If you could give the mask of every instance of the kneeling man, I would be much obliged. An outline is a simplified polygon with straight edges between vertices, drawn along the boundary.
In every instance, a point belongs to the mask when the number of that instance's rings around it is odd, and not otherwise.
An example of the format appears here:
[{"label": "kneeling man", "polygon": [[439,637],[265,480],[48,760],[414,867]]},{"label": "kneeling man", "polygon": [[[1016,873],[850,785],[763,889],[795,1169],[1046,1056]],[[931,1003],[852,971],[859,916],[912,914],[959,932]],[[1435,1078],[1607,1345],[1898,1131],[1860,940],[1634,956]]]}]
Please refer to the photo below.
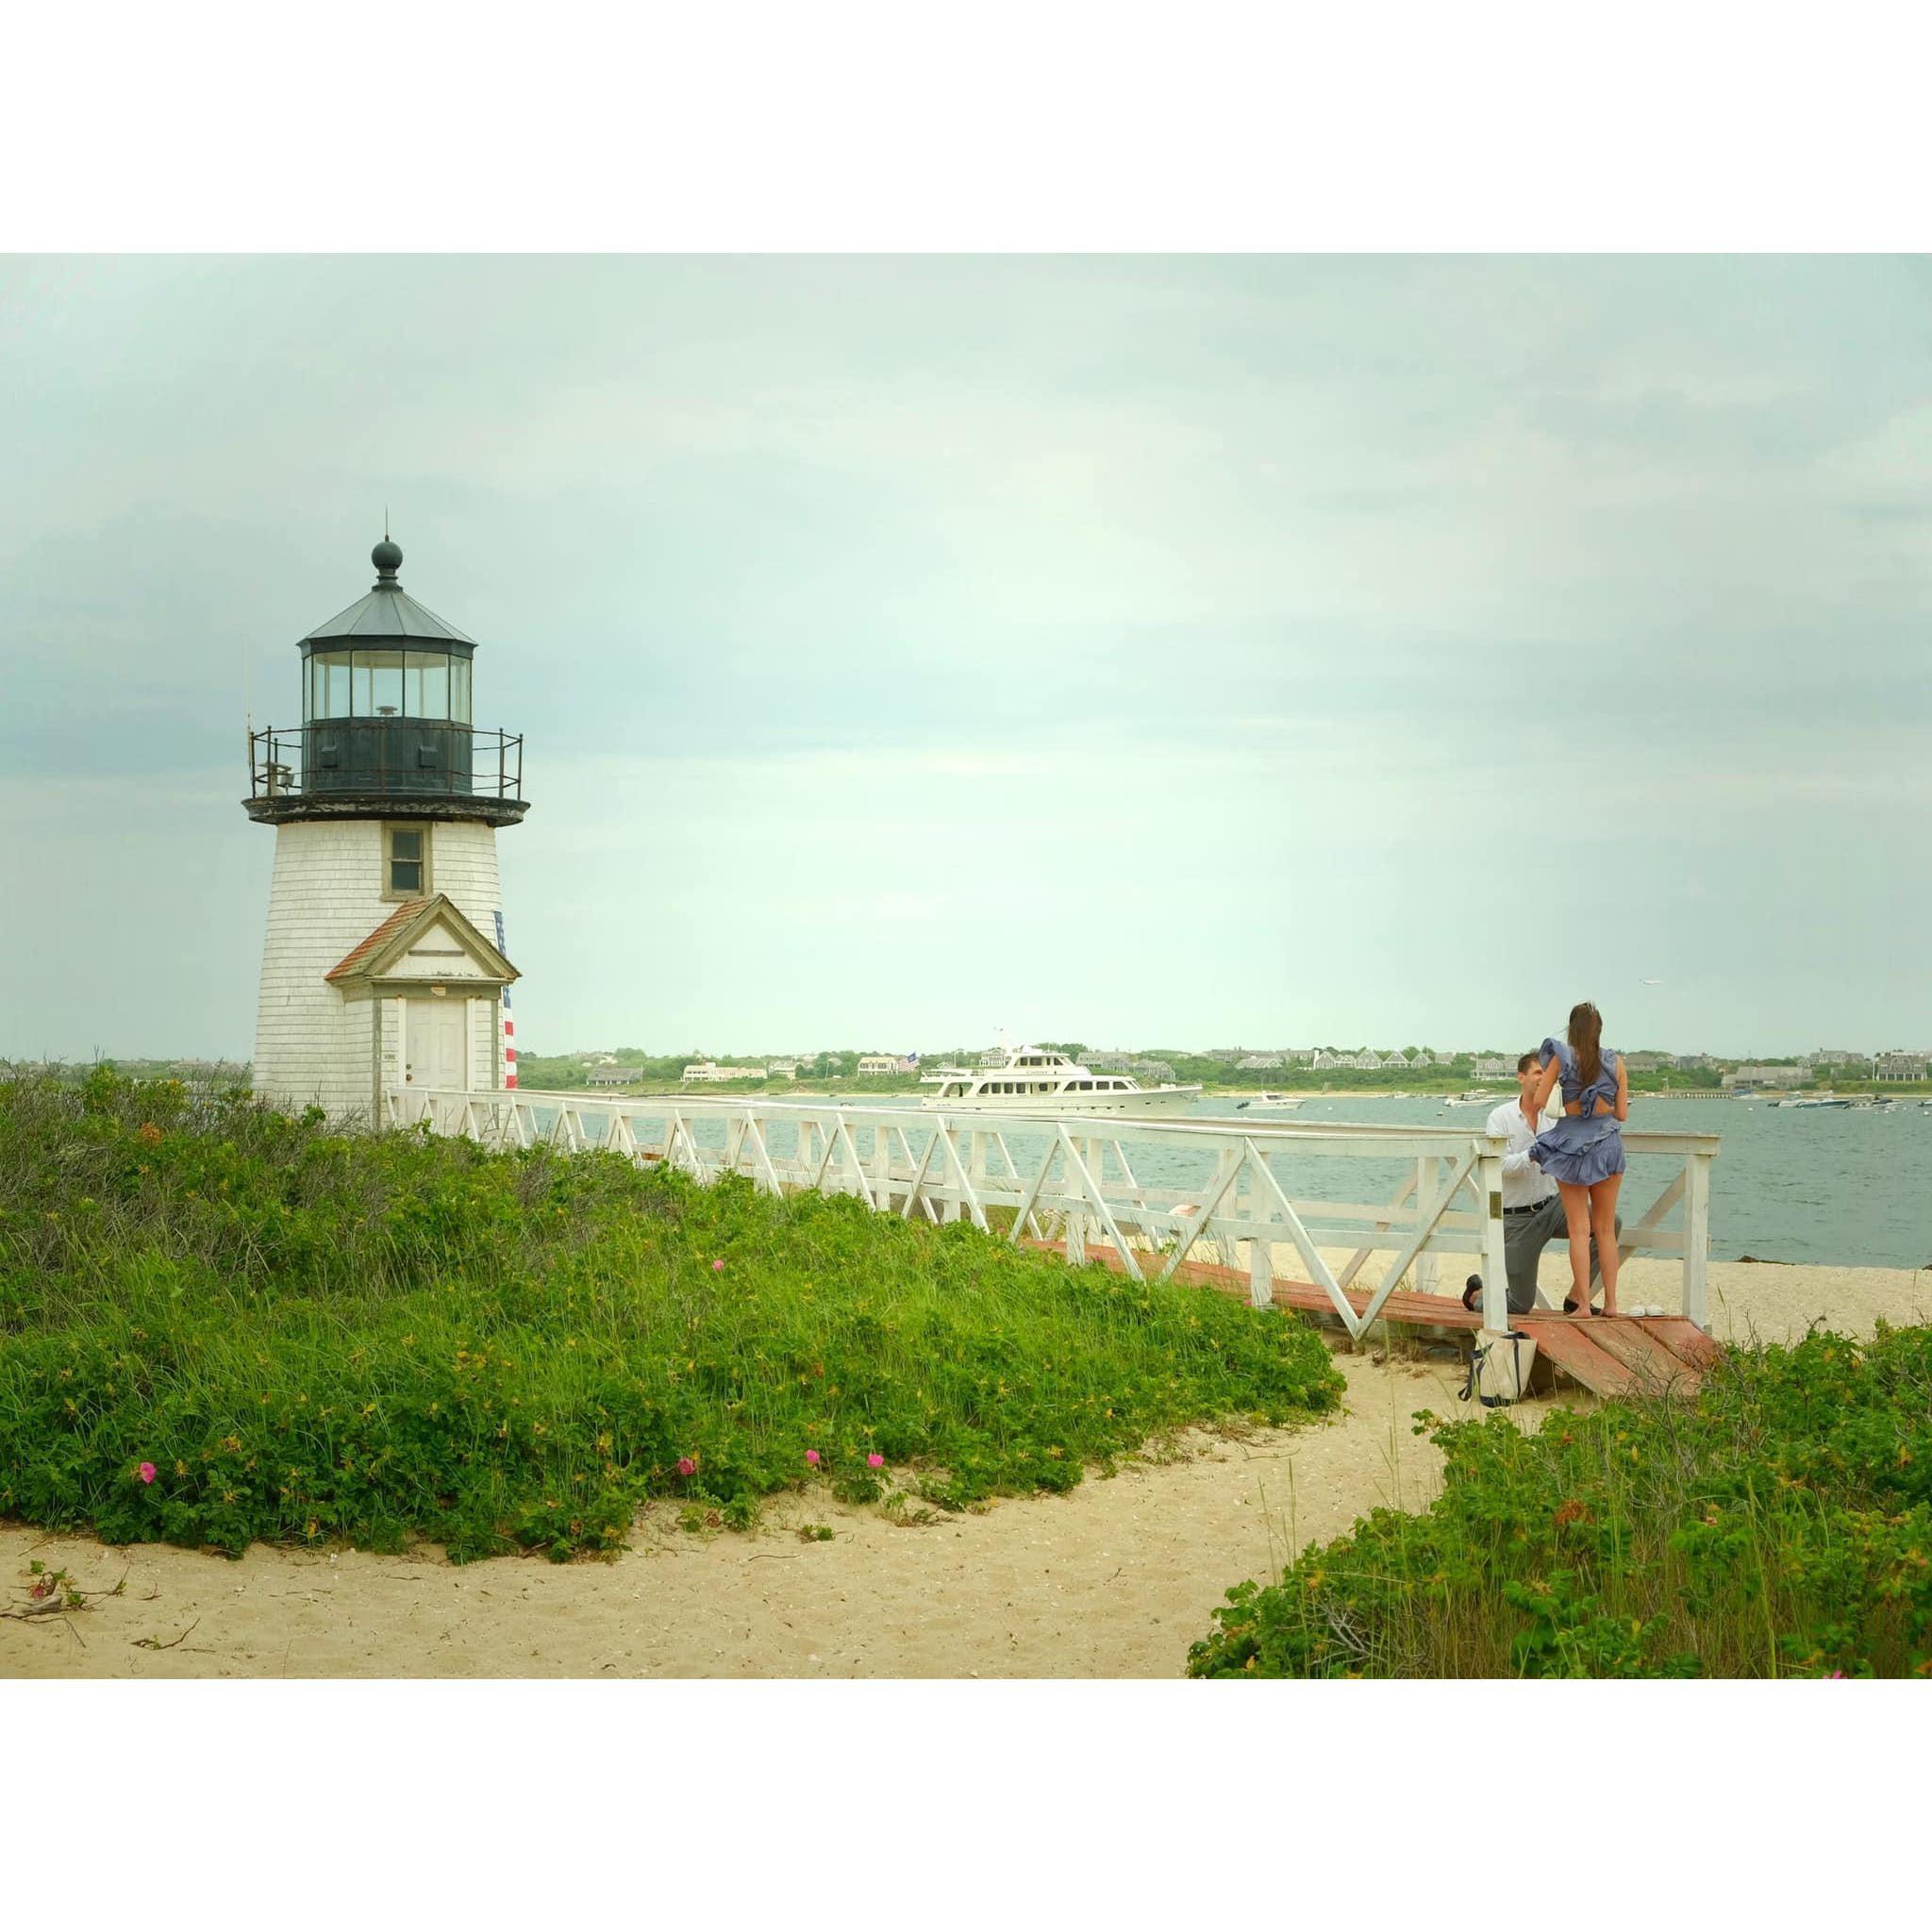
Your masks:
[{"label": "kneeling man", "polygon": [[[1567,1224],[1557,1184],[1531,1160],[1528,1150],[1542,1124],[1530,1110],[1541,1071],[1535,1053],[1524,1053],[1518,1061],[1519,1101],[1499,1106],[1488,1117],[1485,1131],[1508,1142],[1501,1167],[1507,1305],[1511,1316],[1528,1313],[1537,1306],[1539,1263],[1544,1247],[1554,1239],[1567,1238]],[[1602,1281],[1595,1238],[1591,1238],[1591,1278],[1592,1299]],[[1481,1287],[1480,1276],[1472,1276],[1464,1296],[1465,1306],[1474,1307]],[[1586,1314],[1570,1301],[1565,1301],[1566,1311]]]}]

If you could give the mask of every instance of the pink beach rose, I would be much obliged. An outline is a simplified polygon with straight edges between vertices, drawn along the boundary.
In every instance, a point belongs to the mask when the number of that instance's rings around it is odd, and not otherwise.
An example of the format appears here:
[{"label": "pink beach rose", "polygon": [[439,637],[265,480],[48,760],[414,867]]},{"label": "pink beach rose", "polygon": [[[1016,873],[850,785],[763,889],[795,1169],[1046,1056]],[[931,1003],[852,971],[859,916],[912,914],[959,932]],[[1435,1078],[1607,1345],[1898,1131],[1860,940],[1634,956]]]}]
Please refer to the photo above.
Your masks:
[{"label": "pink beach rose", "polygon": [[866,1460],[869,1468],[876,1469],[884,1466],[885,1458],[882,1454],[875,1452],[868,1453]]},{"label": "pink beach rose", "polygon": [[805,1460],[809,1465],[815,1467],[820,1463],[820,1453],[815,1449],[808,1449],[805,1453]]},{"label": "pink beach rose", "polygon": [[152,1484],[156,1477],[157,1472],[156,1466],[153,1462],[144,1460],[138,1467],[137,1473],[142,1484]]},{"label": "pink beach rose", "polygon": [[682,1476],[688,1477],[695,1474],[698,1466],[696,1458],[692,1457],[684,1457],[679,1458],[677,1465],[678,1474]]},{"label": "pink beach rose", "polygon": [[712,1272],[716,1273],[721,1272],[724,1269],[725,1263],[724,1257],[717,1257],[711,1264]]}]

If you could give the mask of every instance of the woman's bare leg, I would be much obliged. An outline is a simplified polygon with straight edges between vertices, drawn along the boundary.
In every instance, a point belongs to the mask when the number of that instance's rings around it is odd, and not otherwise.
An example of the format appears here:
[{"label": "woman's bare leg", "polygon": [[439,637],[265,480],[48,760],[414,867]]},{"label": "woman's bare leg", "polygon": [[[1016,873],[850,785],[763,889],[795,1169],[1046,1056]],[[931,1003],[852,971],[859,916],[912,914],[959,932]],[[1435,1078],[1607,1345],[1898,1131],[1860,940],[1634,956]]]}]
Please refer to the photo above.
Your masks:
[{"label": "woman's bare leg", "polygon": [[1573,1279],[1573,1298],[1578,1314],[1588,1314],[1591,1305],[1589,1243],[1591,1228],[1591,1191],[1583,1186],[1559,1181],[1559,1192],[1566,1218]]},{"label": "woman's bare leg", "polygon": [[[1619,1259],[1616,1230],[1616,1206],[1623,1177],[1619,1173],[1588,1189],[1588,1208],[1591,1228],[1596,1239],[1598,1260],[1604,1286],[1604,1315],[1616,1314]],[[1588,1241],[1583,1246],[1584,1265],[1588,1266]],[[1573,1254],[1578,1252],[1573,1239]]]}]

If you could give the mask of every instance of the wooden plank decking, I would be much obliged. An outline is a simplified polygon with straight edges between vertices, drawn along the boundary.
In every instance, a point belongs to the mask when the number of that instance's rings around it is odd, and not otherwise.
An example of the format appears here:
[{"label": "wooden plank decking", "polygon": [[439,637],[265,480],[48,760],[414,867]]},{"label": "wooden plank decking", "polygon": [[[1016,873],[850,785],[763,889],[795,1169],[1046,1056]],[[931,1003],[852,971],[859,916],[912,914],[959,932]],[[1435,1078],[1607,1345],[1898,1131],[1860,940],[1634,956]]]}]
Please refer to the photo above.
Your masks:
[{"label": "wooden plank decking", "polygon": [[1536,1339],[1540,1351],[1558,1369],[1598,1394],[1694,1394],[1702,1382],[1707,1339],[1689,1321],[1653,1318],[1594,1318],[1534,1315],[1518,1319],[1520,1327]]},{"label": "wooden plank decking", "polygon": [[[1536,1340],[1540,1353],[1554,1368],[1599,1395],[1660,1394],[1693,1395],[1721,1352],[1718,1344],[1684,1317],[1588,1317],[1541,1311],[1516,1318],[1517,1327]],[[1473,1334],[1483,1327],[1480,1314],[1463,1307],[1458,1297],[1397,1291],[1384,1303],[1380,1317],[1399,1326],[1457,1330]],[[1276,1279],[1271,1286],[1274,1305],[1333,1319],[1336,1310],[1326,1291],[1315,1284]],[[1250,1285],[1245,1272],[1207,1263],[1184,1262],[1175,1278],[1246,1299]],[[1109,1246],[1088,1244],[1088,1257],[1124,1273],[1120,1255]],[[1357,1316],[1365,1311],[1372,1296],[1363,1291],[1343,1291]],[[1064,1244],[1028,1241],[1026,1246],[1064,1254]],[[1143,1269],[1155,1257],[1136,1252]]]}]

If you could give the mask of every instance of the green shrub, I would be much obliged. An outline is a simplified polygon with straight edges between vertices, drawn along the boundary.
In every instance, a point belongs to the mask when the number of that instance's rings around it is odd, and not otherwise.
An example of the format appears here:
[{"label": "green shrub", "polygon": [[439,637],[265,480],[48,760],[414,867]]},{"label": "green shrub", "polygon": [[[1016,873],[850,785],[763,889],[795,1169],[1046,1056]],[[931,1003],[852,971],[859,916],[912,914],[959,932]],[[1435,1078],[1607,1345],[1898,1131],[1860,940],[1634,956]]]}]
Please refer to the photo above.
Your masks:
[{"label": "green shrub", "polygon": [[1345,1537],[1305,1553],[1274,1586],[1240,1585],[1189,1657],[1191,1675],[1316,1676],[1932,1674],[1932,1328],[1883,1329],[1870,1345],[1818,1332],[1796,1346],[1729,1352],[1693,1403],[1619,1401],[1584,1414],[1557,1410],[1532,1437],[1502,1416],[1431,1427],[1447,1458],[1441,1497],[1421,1516],[1379,1509]]},{"label": "green shrub", "polygon": [[771,1197],[732,1177],[707,1188],[606,1155],[487,1154],[470,1142],[404,1133],[354,1137],[281,1117],[240,1095],[127,1081],[102,1068],[76,1088],[36,1076],[0,1082],[0,1513],[121,1541],[161,1540],[239,1552],[252,1540],[349,1540],[373,1548],[429,1535],[460,1558],[528,1546],[566,1555],[617,1546],[645,1497],[673,1498],[702,1526],[747,1527],[761,1498],[818,1475],[851,1501],[909,1489],[944,1507],[1072,1484],[1167,1429],[1240,1415],[1281,1422],[1335,1407],[1341,1386],[1321,1340],[1306,1324],[1199,1290],[1145,1285],[1011,1248],[963,1224],[937,1227],[875,1213],[850,1197]]}]

